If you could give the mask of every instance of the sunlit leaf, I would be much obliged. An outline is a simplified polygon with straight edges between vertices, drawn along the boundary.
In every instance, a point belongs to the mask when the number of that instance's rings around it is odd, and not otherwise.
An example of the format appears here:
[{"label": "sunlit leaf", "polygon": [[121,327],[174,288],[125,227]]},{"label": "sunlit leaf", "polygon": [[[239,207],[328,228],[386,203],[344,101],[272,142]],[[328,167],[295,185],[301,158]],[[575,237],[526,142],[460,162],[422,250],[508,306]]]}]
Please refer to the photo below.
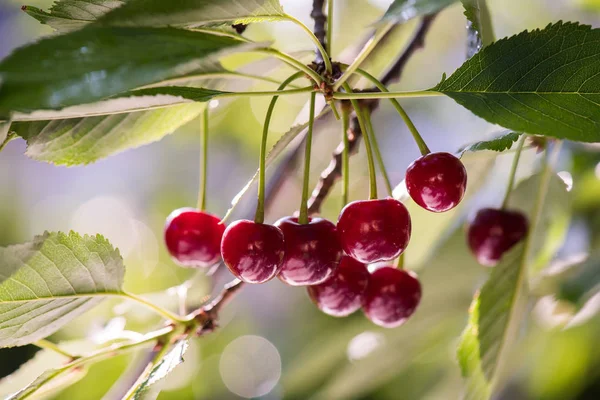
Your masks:
[{"label": "sunlit leaf", "polygon": [[253,22],[273,21],[285,19],[285,14],[278,0],[221,0],[217,2],[210,0],[185,0],[175,1],[153,0],[129,0],[126,4],[100,18],[99,23],[104,24],[122,26],[184,26],[188,27],[211,26],[218,26],[226,23],[233,24],[245,24]]},{"label": "sunlit leaf", "polygon": [[60,233],[49,233],[36,237],[32,242],[0,248],[0,347],[8,347],[25,345],[46,337],[59,329],[74,318],[96,305],[107,296],[121,295],[124,273],[123,261],[118,251],[113,248],[108,241],[101,236],[82,236],[72,232],[68,234]]},{"label": "sunlit leaf", "polygon": [[71,106],[90,103],[133,89],[194,72],[208,64],[212,64],[223,55],[257,46],[226,37],[171,28],[123,28],[90,26],[81,30],[44,39],[36,43],[18,49],[0,63],[0,110],[28,112],[43,109],[59,109]]},{"label": "sunlit leaf", "polygon": [[510,149],[513,145],[519,138],[521,134],[516,132],[508,131],[504,131],[499,135],[494,138],[489,140],[481,141],[474,143],[465,147],[463,151],[469,151],[473,152],[476,151],[489,150],[497,152],[502,152]]},{"label": "sunlit leaf", "polygon": [[403,23],[413,18],[436,13],[442,9],[457,1],[458,0],[394,0],[380,21],[385,22]]},{"label": "sunlit leaf", "polygon": [[26,122],[17,122],[13,124],[13,130],[20,136],[26,140],[28,145],[26,155],[36,160],[49,162],[58,165],[78,165],[87,164],[132,148],[138,147],[161,139],[193,119],[202,112],[204,105],[200,104],[185,104],[182,105],[154,110],[92,117]]},{"label": "sunlit leaf", "polygon": [[600,48],[597,44],[600,39],[600,29],[593,29],[589,26],[559,22],[542,29],[524,33],[492,43],[463,64],[456,72],[432,89],[448,96],[477,115],[491,122],[512,130],[585,142],[600,142]]},{"label": "sunlit leaf", "polygon": [[60,0],[55,2],[49,10],[45,11],[37,7],[31,6],[23,6],[22,10],[40,22],[49,26],[61,32],[66,32],[78,29],[97,19],[108,12],[123,5],[126,0]]},{"label": "sunlit leaf", "polygon": [[148,400],[151,398],[157,398],[153,395],[158,393],[153,390],[152,386],[172,372],[176,367],[184,361],[183,357],[189,345],[187,340],[179,340],[173,347],[164,357],[149,370],[133,393],[132,399],[137,400]]}]

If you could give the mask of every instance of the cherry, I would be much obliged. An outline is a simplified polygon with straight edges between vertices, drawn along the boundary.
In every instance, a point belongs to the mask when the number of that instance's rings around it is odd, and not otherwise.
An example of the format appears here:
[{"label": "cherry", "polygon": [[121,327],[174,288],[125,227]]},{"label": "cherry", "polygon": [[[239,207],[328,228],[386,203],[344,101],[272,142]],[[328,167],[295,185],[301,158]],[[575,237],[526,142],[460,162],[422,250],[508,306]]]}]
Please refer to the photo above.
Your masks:
[{"label": "cherry", "polygon": [[341,317],[349,315],[357,310],[361,307],[363,295],[369,281],[369,273],[365,265],[347,256],[343,256],[341,260],[338,268],[334,274],[322,284],[307,287],[309,295],[318,308],[327,314],[334,316]]},{"label": "cherry", "polygon": [[438,153],[431,153],[421,157],[414,161],[408,168],[406,174],[406,185],[408,192],[412,198],[417,204],[426,209],[433,212],[445,212],[457,206],[463,198],[466,189],[467,181],[467,173],[465,167],[459,159],[451,154],[444,152]]},{"label": "cherry", "polygon": [[164,231],[164,236],[167,248],[172,257],[182,266],[195,267],[209,267],[215,264],[220,258],[220,245],[225,226],[218,217],[205,212],[190,208],[183,208],[173,211],[167,218]]},{"label": "cherry", "polygon": [[282,267],[278,276],[284,282],[290,285],[297,286],[320,284],[330,277],[338,267],[342,255],[342,251],[336,230],[336,226],[329,221],[321,218],[309,218],[308,224],[300,224],[297,218],[291,217],[283,217],[274,224],[282,230],[285,240],[285,255]]},{"label": "cherry", "polygon": [[344,207],[340,214],[337,226],[343,250],[350,256],[363,263],[369,263],[392,260],[400,255],[406,248],[410,239],[411,229],[411,221],[407,208],[400,202],[391,198],[387,199],[356,201],[350,203]]},{"label": "cherry", "polygon": [[468,243],[478,262],[485,266],[493,266],[497,264],[501,258],[503,254],[524,238],[528,230],[528,221],[525,215],[518,211],[512,211],[499,209],[485,208],[479,210],[475,218],[468,229]]},{"label": "cherry", "polygon": [[233,274],[242,281],[249,283],[264,283],[273,278],[280,270],[284,254],[284,236],[280,229],[272,225],[262,224],[247,220],[240,220],[233,223],[226,229],[221,242],[221,253],[225,263]]},{"label": "cherry", "polygon": [[363,310],[366,316],[374,323],[383,327],[390,328],[399,326],[405,322],[414,312],[420,301],[422,292],[420,284],[415,273],[398,269],[392,266],[385,266],[376,270],[371,274],[363,302]]}]

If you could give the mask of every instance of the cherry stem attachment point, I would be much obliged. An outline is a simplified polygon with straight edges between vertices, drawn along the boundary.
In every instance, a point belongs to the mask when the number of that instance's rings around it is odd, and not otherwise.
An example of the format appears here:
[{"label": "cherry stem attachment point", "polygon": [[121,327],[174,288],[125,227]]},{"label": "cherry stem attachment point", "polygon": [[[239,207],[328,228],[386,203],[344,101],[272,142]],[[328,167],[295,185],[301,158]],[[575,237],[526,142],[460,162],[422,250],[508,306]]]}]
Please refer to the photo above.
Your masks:
[{"label": "cherry stem attachment point", "polygon": [[310,98],[309,121],[306,140],[303,181],[302,196],[298,220],[299,224],[308,224],[308,208],[307,204],[308,200],[310,169],[310,165],[313,131],[314,123],[315,105],[316,93],[312,92]]},{"label": "cherry stem attachment point", "polygon": [[506,189],[502,204],[501,209],[505,209],[507,208],[511,193],[513,189],[519,162],[521,153],[524,146],[524,142],[526,138],[526,134],[522,134],[518,141],[509,176],[509,180]]},{"label": "cherry stem attachment point", "polygon": [[348,137],[350,113],[347,108],[343,108],[342,123],[342,130],[343,144],[344,146],[342,156],[342,175],[343,179],[342,188],[342,209],[348,203],[349,197],[349,173],[350,175],[349,166],[349,141]]},{"label": "cherry stem attachment point", "polygon": [[364,114],[369,137],[371,141],[375,156],[380,170],[383,176],[385,185],[389,196],[392,197],[393,195],[393,189],[386,169],[383,160],[380,149],[373,127],[370,112],[365,111]]},{"label": "cherry stem attachment point", "polygon": [[[377,187],[375,167],[371,144],[362,108],[356,99],[350,99],[352,105],[354,109],[362,133],[363,133],[368,162],[369,174],[370,192],[369,199],[377,199]],[[348,84],[344,82],[343,87],[349,94],[353,91]]]},{"label": "cherry stem attachment point", "polygon": [[[422,155],[426,155],[430,153],[430,151],[424,140],[408,115],[398,101],[394,98],[389,98],[392,104],[407,126],[413,137]],[[376,78],[367,72],[361,69],[357,69],[356,72],[367,79],[372,83],[383,93],[389,93],[389,91],[385,85],[380,81]]]},{"label": "cherry stem attachment point", "polygon": [[[271,120],[274,108],[279,96],[275,95],[271,100],[267,112],[263,129],[260,152],[259,168],[258,197],[257,207],[255,217],[255,222],[262,224],[264,221],[265,195],[266,150],[269,128],[270,120]],[[299,71],[289,77],[278,86],[278,91],[282,90],[291,82],[304,76],[303,72]]]},{"label": "cherry stem attachment point", "polygon": [[208,144],[208,129],[209,107],[206,103],[204,109],[200,116],[200,139],[201,144],[200,159],[200,179],[198,199],[198,209],[202,211],[206,210],[206,192],[207,180],[208,150],[207,152]]}]

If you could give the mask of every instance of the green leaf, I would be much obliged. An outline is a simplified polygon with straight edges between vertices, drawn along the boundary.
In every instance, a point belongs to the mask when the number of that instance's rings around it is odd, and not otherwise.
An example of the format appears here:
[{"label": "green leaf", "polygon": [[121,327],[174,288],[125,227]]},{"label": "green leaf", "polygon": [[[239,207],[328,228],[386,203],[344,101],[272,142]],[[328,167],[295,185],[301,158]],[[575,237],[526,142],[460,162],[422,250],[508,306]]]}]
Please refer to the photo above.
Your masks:
[{"label": "green leaf", "polygon": [[468,151],[472,152],[476,151],[489,150],[498,152],[502,152],[510,149],[514,143],[518,140],[521,134],[516,132],[508,131],[504,131],[493,139],[484,141],[480,141],[464,147],[461,151]]},{"label": "green leaf", "polygon": [[36,160],[69,166],[87,164],[120,152],[154,142],[173,132],[199,115],[206,105],[200,104],[186,104],[155,110],[81,118],[27,122],[17,122],[13,124],[13,130],[20,136],[26,140],[28,145],[26,155]]},{"label": "green leaf", "polygon": [[49,336],[71,320],[96,305],[106,296],[122,294],[124,268],[121,256],[103,236],[82,236],[72,232],[68,234],[60,233],[49,233],[36,237],[32,242],[0,248],[0,347],[21,346]]},{"label": "green leaf", "polygon": [[600,142],[600,46],[600,29],[593,29],[589,26],[559,22],[543,29],[527,32],[501,40],[485,48],[468,60],[453,74],[431,90],[443,93],[474,113],[490,122],[512,130],[585,142]]},{"label": "green leaf", "polygon": [[597,250],[585,261],[577,266],[571,267],[571,271],[559,285],[557,295],[558,299],[567,301],[577,306],[582,306],[587,300],[600,291],[600,254]]},{"label": "green leaf", "polygon": [[478,295],[476,295],[471,306],[468,323],[461,336],[457,351],[457,356],[461,370],[461,374],[466,380],[464,391],[465,394],[463,398],[467,400],[475,400],[488,399],[491,395],[489,386],[486,381],[485,377],[481,368],[478,332],[479,310],[479,300]]},{"label": "green leaf", "polygon": [[[0,380],[0,397],[4,399],[18,399],[20,394],[32,387],[38,385],[38,380],[32,381],[33,377],[39,376],[54,368],[58,368],[64,364],[67,359],[63,356],[58,354],[53,351],[44,349],[37,352],[33,358],[25,363],[16,371]],[[42,386],[40,385],[37,392],[38,398],[46,398],[56,394],[65,387],[73,384],[86,376],[87,369],[82,368],[70,370],[59,378],[53,380]],[[96,346],[88,340],[78,340],[59,343],[60,348],[65,350],[72,354],[80,354],[91,351]]]},{"label": "green leaf", "polygon": [[183,26],[187,27],[216,26],[228,23],[233,24],[245,24],[255,22],[285,20],[286,16],[278,0],[220,0],[216,2],[212,0],[182,0],[174,2],[159,0],[129,0],[125,5],[112,11],[98,20],[102,24],[121,26]]},{"label": "green leaf", "polygon": [[48,25],[54,29],[61,32],[67,32],[81,28],[89,23],[94,21],[111,10],[121,6],[126,2],[123,0],[61,0],[54,3],[48,12],[42,10],[33,6],[23,6],[22,10],[40,22]]},{"label": "green leaf", "polygon": [[3,144],[8,137],[9,131],[11,126],[11,122],[10,120],[8,121],[0,121],[0,144]]},{"label": "green leaf", "polygon": [[469,323],[463,334],[458,349],[458,357],[466,384],[465,399],[484,400],[493,394],[504,371],[504,364],[519,330],[527,309],[529,269],[540,247],[535,241],[536,237],[540,236],[553,216],[553,211],[556,206],[562,205],[560,196],[549,194],[560,189],[566,193],[564,183],[547,168],[543,173],[531,177],[520,183],[511,196],[509,203],[509,209],[518,209],[528,215],[530,226],[530,231],[527,238],[504,255],[499,264],[492,269],[490,277],[472,303]]},{"label": "green leaf", "polygon": [[379,22],[384,22],[403,23],[411,19],[425,15],[433,14],[439,11],[457,1],[458,0],[394,0]]},{"label": "green leaf", "polygon": [[465,10],[464,13],[468,21],[468,40],[467,57],[470,58],[483,47],[488,45],[495,41],[490,13],[485,0],[461,0]]},{"label": "green leaf", "polygon": [[250,48],[259,45],[245,43],[226,37],[171,28],[123,28],[90,26],[78,31],[45,39],[17,50],[0,63],[0,112],[7,111],[29,112],[41,109],[56,109],[94,102],[133,89],[190,73],[212,63],[225,54]]},{"label": "green leaf", "polygon": [[164,378],[170,373],[180,364],[184,361],[183,357],[189,345],[188,340],[179,340],[173,347],[157,364],[152,367],[134,392],[131,398],[134,400],[145,400],[158,397],[152,396],[148,397],[147,394],[149,393],[158,395],[158,392],[152,390],[152,386]]}]

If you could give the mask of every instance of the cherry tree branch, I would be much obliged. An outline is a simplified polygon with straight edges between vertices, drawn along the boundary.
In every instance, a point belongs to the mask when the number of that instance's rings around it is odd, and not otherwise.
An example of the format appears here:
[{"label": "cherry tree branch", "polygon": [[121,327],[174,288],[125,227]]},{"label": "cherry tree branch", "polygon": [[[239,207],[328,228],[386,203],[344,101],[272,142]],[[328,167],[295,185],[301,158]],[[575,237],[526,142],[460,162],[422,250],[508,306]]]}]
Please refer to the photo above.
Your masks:
[{"label": "cherry tree branch", "polygon": [[[314,21],[315,22],[313,32],[316,37],[324,48],[326,47],[326,31],[327,17],[324,12],[325,0],[313,0],[313,6],[311,14],[310,14]],[[317,49],[315,63],[324,62],[321,54]]]},{"label": "cherry tree branch", "polygon": [[[337,147],[333,154],[332,159],[328,166],[324,169],[308,203],[308,209],[309,215],[319,214],[324,201],[330,193],[336,182],[341,178],[342,168],[342,154],[344,146],[343,140]],[[437,14],[433,14],[423,18],[406,48],[387,72],[381,80],[386,85],[399,79],[407,63],[417,50],[423,47],[426,36]],[[356,154],[358,149],[358,144],[362,134],[356,115],[351,120],[349,128],[347,132],[348,137],[350,154]],[[360,100],[365,107],[372,113],[379,105],[380,99],[375,99],[371,100]],[[380,91],[377,89],[373,89],[369,91]]]}]

